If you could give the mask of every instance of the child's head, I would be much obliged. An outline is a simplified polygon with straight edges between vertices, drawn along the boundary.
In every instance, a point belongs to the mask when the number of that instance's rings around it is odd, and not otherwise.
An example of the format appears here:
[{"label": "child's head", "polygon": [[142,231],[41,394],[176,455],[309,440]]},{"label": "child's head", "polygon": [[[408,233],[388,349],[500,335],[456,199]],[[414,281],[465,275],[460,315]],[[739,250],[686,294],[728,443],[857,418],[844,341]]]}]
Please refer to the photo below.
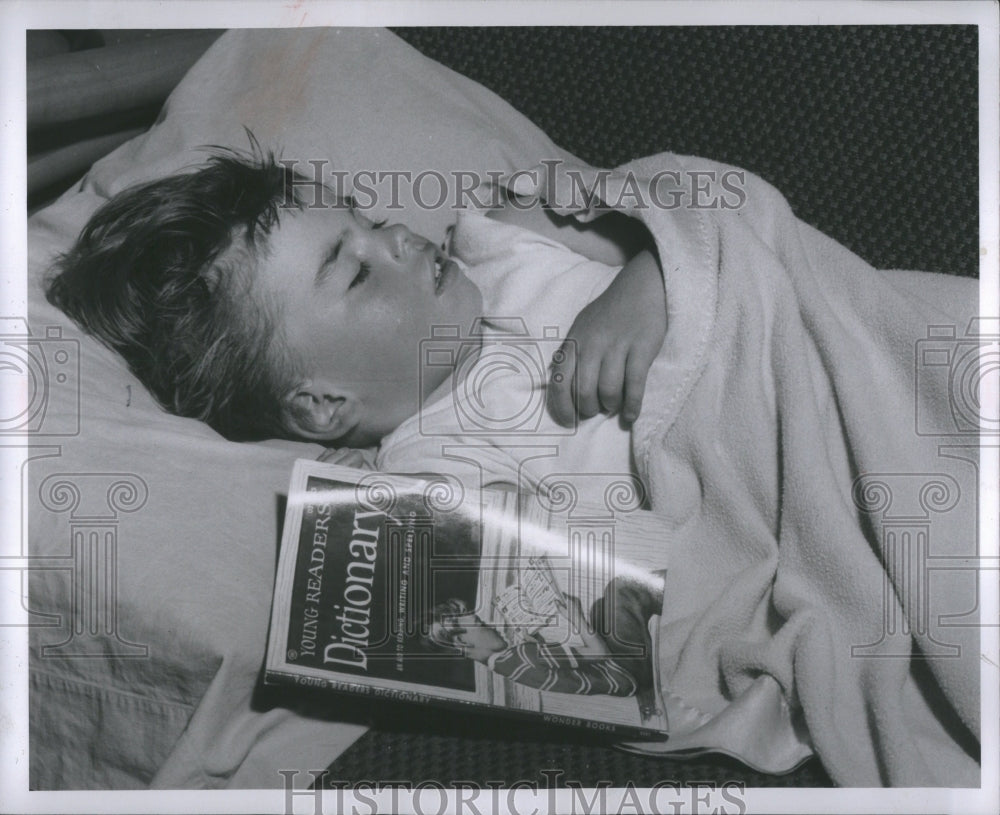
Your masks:
[{"label": "child's head", "polygon": [[428,639],[436,645],[461,650],[464,656],[485,663],[492,654],[505,650],[509,645],[496,630],[482,621],[461,599],[453,598],[434,605],[430,615]]},{"label": "child's head", "polygon": [[125,358],[132,370],[169,411],[205,421],[228,438],[239,440],[279,436],[364,445],[374,443],[418,409],[422,399],[449,373],[437,367],[420,376],[418,346],[436,324],[471,324],[482,306],[478,289],[452,264],[440,285],[436,285],[436,264],[444,254],[403,226],[381,227],[344,202],[314,208],[311,184],[255,147],[252,156],[222,150],[197,170],[140,185],[116,195],[93,216],[70,251],[61,257],[47,291],[49,300]]}]

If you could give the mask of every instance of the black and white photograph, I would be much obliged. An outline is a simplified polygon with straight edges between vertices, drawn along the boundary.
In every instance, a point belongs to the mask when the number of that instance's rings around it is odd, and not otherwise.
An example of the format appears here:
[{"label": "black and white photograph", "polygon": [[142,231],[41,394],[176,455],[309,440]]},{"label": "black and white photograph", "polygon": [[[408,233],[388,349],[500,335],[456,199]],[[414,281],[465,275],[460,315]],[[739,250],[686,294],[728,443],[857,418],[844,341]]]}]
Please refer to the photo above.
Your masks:
[{"label": "black and white photograph", "polygon": [[1000,286],[999,282],[1000,8],[996,2],[479,2],[10,0],[1,3],[3,272],[0,282],[0,582],[0,812],[497,813],[994,813],[1000,810]]}]

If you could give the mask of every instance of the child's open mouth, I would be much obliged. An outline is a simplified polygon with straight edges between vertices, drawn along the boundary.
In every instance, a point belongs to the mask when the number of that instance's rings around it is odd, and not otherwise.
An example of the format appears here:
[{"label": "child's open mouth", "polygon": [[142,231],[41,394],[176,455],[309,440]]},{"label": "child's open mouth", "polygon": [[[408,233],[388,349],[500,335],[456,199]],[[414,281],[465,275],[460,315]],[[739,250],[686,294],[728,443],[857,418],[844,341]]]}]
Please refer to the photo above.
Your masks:
[{"label": "child's open mouth", "polygon": [[436,250],[433,262],[433,276],[436,294],[440,292],[457,268],[457,265],[441,249]]}]

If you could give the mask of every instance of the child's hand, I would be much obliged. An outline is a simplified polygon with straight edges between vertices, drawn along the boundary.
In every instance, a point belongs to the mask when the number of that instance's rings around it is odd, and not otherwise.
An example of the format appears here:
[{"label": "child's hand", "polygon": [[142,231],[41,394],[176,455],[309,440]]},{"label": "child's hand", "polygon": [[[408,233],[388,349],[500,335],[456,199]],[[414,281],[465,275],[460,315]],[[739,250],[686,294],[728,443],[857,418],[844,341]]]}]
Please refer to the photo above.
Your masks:
[{"label": "child's hand", "polygon": [[610,414],[622,411],[622,418],[631,424],[639,415],[648,371],[664,340],[666,329],[666,310],[664,285],[657,257],[647,248],[627,262],[607,290],[582,310],[569,331],[566,342],[552,362],[547,402],[555,420],[564,425],[571,425],[575,415],[587,419],[602,410]]}]

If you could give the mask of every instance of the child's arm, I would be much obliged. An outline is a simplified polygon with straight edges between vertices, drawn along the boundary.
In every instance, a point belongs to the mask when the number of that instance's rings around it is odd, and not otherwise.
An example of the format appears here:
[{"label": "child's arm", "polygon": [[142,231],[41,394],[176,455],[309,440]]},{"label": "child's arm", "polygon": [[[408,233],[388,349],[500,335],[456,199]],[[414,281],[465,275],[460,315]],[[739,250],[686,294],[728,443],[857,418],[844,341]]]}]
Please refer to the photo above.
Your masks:
[{"label": "child's arm", "polygon": [[571,425],[575,414],[587,419],[603,409],[611,415],[621,410],[624,421],[633,422],[640,411],[647,373],[663,342],[666,330],[666,306],[662,271],[651,235],[642,223],[620,212],[610,212],[584,225],[573,218],[558,215],[539,204],[514,206],[508,199],[501,208],[489,212],[489,217],[526,228],[559,241],[580,255],[611,265],[623,267],[608,289],[581,311],[567,336],[562,359],[552,364],[548,392],[548,405],[556,421]]}]

